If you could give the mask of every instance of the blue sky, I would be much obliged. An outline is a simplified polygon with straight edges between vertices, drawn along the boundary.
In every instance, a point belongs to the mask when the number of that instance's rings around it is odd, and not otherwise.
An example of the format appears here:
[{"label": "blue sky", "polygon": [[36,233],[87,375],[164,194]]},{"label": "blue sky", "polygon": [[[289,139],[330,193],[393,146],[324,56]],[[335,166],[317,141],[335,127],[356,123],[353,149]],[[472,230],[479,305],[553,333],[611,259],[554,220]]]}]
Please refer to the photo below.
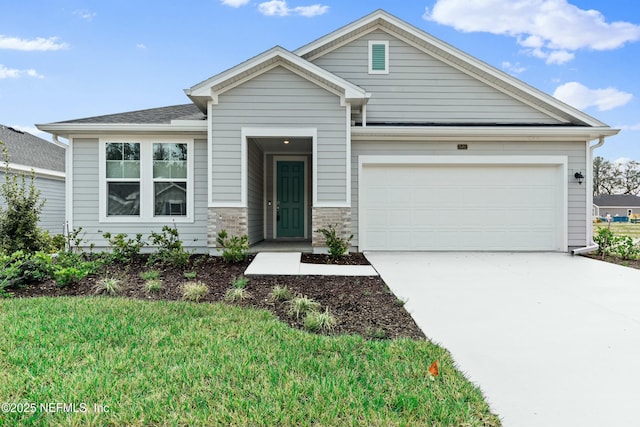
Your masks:
[{"label": "blue sky", "polygon": [[640,2],[625,0],[409,0],[269,0],[153,0],[0,0],[0,123],[37,133],[34,124],[185,103],[189,102],[182,90],[277,45],[293,50],[375,10],[381,8],[472,55],[523,80],[528,83],[577,107],[614,127],[623,129],[619,135],[611,138],[595,153],[611,160],[628,158],[640,161],[640,8]]}]

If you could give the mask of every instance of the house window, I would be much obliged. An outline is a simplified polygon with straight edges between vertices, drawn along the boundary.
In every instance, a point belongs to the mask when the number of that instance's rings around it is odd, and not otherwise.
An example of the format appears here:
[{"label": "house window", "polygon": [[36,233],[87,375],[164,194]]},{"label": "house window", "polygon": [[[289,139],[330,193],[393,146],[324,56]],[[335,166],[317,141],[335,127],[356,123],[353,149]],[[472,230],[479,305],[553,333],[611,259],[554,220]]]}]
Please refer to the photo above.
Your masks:
[{"label": "house window", "polygon": [[107,143],[105,148],[106,154],[107,216],[140,216],[140,143]]},{"label": "house window", "polygon": [[389,74],[389,41],[369,41],[369,74]]},{"label": "house window", "polygon": [[154,216],[186,216],[187,212],[187,144],[177,143],[153,143],[153,169],[154,191]]},{"label": "house window", "polygon": [[132,142],[124,142],[109,140],[102,140],[100,146],[100,196],[99,201],[100,221],[109,222],[124,222],[128,221],[147,222],[163,222],[169,220],[191,222],[193,217],[193,141],[160,141],[151,139]]}]

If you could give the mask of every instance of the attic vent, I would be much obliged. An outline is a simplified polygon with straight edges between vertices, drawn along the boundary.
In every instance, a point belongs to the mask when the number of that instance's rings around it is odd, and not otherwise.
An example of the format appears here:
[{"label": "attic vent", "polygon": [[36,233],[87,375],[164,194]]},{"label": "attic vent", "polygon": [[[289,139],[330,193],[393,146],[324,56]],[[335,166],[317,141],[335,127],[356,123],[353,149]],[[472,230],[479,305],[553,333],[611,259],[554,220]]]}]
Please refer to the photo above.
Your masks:
[{"label": "attic vent", "polygon": [[389,74],[389,41],[369,41],[369,74]]}]

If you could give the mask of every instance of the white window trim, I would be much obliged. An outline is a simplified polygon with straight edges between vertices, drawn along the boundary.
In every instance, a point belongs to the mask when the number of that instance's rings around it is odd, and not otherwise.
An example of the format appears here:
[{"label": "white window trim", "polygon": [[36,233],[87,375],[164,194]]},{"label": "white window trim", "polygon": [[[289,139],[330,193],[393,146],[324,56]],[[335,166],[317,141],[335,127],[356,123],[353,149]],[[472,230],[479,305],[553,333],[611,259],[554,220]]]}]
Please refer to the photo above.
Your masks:
[{"label": "white window trim", "polygon": [[[183,223],[194,223],[194,139],[158,137],[160,138],[148,137],[143,138],[137,137],[116,136],[107,138],[99,138],[99,223],[166,223],[170,222]],[[140,216],[107,216],[107,199],[106,156],[105,152],[107,143],[119,143],[117,142],[140,143],[140,149]],[[153,143],[178,143],[187,144],[187,216],[154,216],[154,209],[153,147]]]},{"label": "white window trim", "polygon": [[[368,74],[389,74],[389,41],[380,41],[370,40],[368,43]],[[381,44],[385,46],[385,66],[384,70],[373,70],[373,46]]]}]

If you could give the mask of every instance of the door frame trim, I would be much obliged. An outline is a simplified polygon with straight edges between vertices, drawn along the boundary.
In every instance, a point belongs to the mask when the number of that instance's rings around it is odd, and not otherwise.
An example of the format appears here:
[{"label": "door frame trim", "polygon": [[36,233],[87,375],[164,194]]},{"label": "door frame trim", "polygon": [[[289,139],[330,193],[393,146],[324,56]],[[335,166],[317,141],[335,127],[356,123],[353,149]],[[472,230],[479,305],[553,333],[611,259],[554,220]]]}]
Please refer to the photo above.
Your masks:
[{"label": "door frame trim", "polygon": [[272,206],[272,216],[273,238],[278,239],[277,230],[277,196],[278,192],[277,183],[277,163],[280,161],[300,161],[304,163],[303,167],[304,169],[304,178],[305,180],[303,188],[304,198],[304,226],[304,239],[308,239],[308,195],[308,179],[309,175],[308,164],[308,156],[299,156],[273,155],[273,188],[273,200],[275,201]]}]

